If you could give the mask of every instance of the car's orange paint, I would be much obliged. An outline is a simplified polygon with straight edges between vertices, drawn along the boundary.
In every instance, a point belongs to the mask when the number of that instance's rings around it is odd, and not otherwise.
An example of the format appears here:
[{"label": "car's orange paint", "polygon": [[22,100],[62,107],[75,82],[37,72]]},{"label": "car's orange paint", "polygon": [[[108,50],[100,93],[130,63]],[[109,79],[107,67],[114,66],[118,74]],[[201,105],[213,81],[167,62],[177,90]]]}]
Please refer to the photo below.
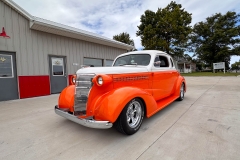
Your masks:
[{"label": "car's orange paint", "polygon": [[[127,103],[132,99],[137,97],[142,99],[145,105],[146,109],[146,116],[149,117],[165,107],[179,97],[181,84],[184,83],[185,85],[185,92],[186,90],[186,85],[185,80],[178,72],[174,70],[170,72],[169,71],[163,72],[166,77],[161,76],[154,72],[127,74],[105,75],[102,74],[95,76],[92,81],[94,84],[89,94],[87,106],[87,111],[84,117],[93,116],[95,120],[102,120],[109,121],[114,123]],[[74,102],[75,86],[71,85],[64,89],[60,95],[59,100],[59,108],[68,108],[72,113],[73,111]],[[162,87],[168,87],[167,93],[162,93],[162,95],[155,96],[156,92],[153,88],[157,88],[156,85],[160,85]],[[104,83],[100,86],[97,82],[97,79],[100,75],[103,79]],[[162,79],[158,84],[156,77]],[[173,83],[170,86],[169,83]]]},{"label": "car's orange paint", "polygon": [[102,99],[97,102],[100,102],[98,106],[95,109],[94,115],[96,119],[103,120],[107,120],[113,123],[114,122],[115,122],[121,112],[127,103],[132,99],[137,97],[141,98],[146,105],[147,106],[151,106],[148,111],[155,110],[157,106],[156,107],[156,102],[152,97],[152,95],[148,93],[141,89],[134,87],[121,87],[123,88],[118,88],[113,90],[109,92],[101,98]]},{"label": "car's orange paint", "polygon": [[152,89],[153,87],[153,96],[156,101],[157,101],[168,96],[170,96],[173,90],[174,85],[177,77],[176,72],[178,71],[174,70],[170,70],[162,71],[160,70],[153,73]]},{"label": "car's orange paint", "polygon": [[89,93],[87,107],[87,112],[86,114],[90,116],[92,116],[96,107],[98,106],[100,102],[99,101],[101,98],[103,96],[108,92],[112,90],[113,90],[113,83],[107,83],[109,84],[102,83],[104,84],[100,86],[98,85],[97,84],[96,78],[93,79],[94,84],[92,88],[91,87],[91,92]]},{"label": "car's orange paint", "polygon": [[69,109],[72,113],[73,111],[74,101],[75,89],[75,85],[71,85],[67,87],[61,92],[61,93],[58,100],[58,104],[59,108]]},{"label": "car's orange paint", "polygon": [[157,109],[155,110],[152,111],[154,112],[150,112],[149,114],[147,114],[148,119],[150,117],[159,111],[164,108],[168,105],[174,101],[178,98],[178,96],[172,95],[170,96],[169,96],[160,100],[156,102],[157,104]]},{"label": "car's orange paint", "polygon": [[148,72],[144,72],[146,73],[139,73],[125,74],[113,75],[114,87],[115,88],[120,88],[126,86],[132,86],[143,89],[144,90],[149,90],[149,87],[150,89],[152,85],[151,82],[152,78],[152,74]]}]

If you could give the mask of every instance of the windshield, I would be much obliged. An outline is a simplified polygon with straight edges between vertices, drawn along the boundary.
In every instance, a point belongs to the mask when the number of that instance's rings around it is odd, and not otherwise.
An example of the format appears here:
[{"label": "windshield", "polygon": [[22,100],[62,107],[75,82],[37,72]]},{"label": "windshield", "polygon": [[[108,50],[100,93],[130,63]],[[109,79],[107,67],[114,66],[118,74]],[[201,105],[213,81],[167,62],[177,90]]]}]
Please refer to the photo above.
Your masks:
[{"label": "windshield", "polygon": [[117,58],[117,59],[114,64],[113,66],[117,66],[132,65],[138,65],[147,66],[150,62],[151,56],[148,54],[131,54],[129,55],[124,56]]}]

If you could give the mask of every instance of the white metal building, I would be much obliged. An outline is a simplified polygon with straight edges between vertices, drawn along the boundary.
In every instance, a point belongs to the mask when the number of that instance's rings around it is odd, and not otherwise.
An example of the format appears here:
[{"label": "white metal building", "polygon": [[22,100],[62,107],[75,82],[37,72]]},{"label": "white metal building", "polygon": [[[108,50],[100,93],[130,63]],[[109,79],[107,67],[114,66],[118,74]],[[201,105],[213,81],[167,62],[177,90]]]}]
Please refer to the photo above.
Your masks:
[{"label": "white metal building", "polygon": [[58,93],[69,84],[69,79],[80,67],[82,65],[106,66],[111,64],[115,57],[129,50],[133,49],[133,46],[127,45],[99,35],[64,25],[43,19],[32,16],[11,0],[0,0],[0,34],[4,26],[7,35],[11,37],[9,38],[0,35],[0,101],[13,99],[24,98],[47,95],[54,93]]}]

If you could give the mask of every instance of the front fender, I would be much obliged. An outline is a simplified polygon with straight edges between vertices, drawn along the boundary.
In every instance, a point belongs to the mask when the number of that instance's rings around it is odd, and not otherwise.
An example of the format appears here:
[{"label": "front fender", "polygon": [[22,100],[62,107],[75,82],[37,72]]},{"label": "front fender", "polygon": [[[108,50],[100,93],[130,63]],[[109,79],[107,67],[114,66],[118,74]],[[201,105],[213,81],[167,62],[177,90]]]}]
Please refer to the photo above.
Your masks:
[{"label": "front fender", "polygon": [[58,101],[58,103],[59,108],[65,109],[69,109],[72,113],[73,112],[74,100],[75,89],[75,85],[71,85],[67,87],[60,93]]},{"label": "front fender", "polygon": [[99,106],[96,107],[94,113],[94,118],[100,120],[107,120],[113,123],[115,122],[122,111],[123,109],[130,100],[137,97],[142,99],[145,106],[151,106],[151,108],[146,108],[147,112],[151,112],[155,110],[156,110],[157,106],[156,102],[151,94],[141,89],[133,87],[122,87],[124,88],[119,88],[109,92],[106,94],[101,98],[103,100],[99,100]]}]

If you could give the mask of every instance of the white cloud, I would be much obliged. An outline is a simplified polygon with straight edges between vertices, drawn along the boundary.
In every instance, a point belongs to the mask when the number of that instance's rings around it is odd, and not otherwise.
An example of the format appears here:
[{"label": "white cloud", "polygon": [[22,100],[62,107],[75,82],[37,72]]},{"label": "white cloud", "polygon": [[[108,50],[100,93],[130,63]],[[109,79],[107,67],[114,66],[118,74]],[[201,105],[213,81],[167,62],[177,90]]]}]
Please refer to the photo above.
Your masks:
[{"label": "white cloud", "polygon": [[[88,31],[100,34],[109,38],[112,38],[113,36],[122,32],[128,32],[133,40],[134,39],[136,48],[142,48],[140,38],[136,36],[137,27],[140,23],[140,17],[147,9],[155,11],[159,8],[163,8],[167,6],[172,0],[161,1],[157,0],[88,0],[42,0],[41,1],[37,0],[25,1],[27,0],[12,0],[32,15],[35,16],[67,25]],[[213,0],[196,0],[192,1],[186,0],[176,0],[177,3],[182,4],[182,8],[185,8],[186,12],[192,13],[192,25],[198,22],[203,21],[208,17],[216,13],[225,13],[228,11],[234,11],[240,13],[240,0],[229,0],[225,1]]]}]

